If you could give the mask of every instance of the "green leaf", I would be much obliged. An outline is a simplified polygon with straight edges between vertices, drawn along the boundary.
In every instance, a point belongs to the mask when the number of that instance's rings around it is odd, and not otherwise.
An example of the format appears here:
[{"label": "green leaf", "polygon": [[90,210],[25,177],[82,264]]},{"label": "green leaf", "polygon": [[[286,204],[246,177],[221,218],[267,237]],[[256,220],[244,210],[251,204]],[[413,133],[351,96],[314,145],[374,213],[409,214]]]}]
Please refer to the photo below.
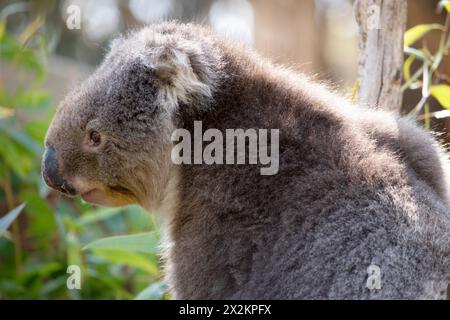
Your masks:
[{"label": "green leaf", "polygon": [[47,92],[40,90],[35,89],[29,90],[17,89],[12,93],[0,88],[0,104],[9,108],[16,108],[27,109],[26,111],[32,110],[33,111],[41,111],[49,108],[51,104],[51,100]]},{"label": "green leaf", "polygon": [[136,205],[133,205],[126,207],[124,218],[128,221],[130,233],[144,232],[147,230],[154,230],[158,228],[157,224],[152,215],[147,212],[142,208]]},{"label": "green leaf", "polygon": [[162,299],[167,290],[167,286],[165,283],[161,282],[157,282],[152,284],[138,294],[135,298],[135,300],[158,300]]},{"label": "green leaf", "polygon": [[27,229],[27,235],[33,239],[35,247],[51,245],[50,239],[56,227],[55,219],[51,210],[47,202],[39,196],[33,188],[29,190],[25,190],[20,193],[20,198],[26,201],[27,205],[27,219],[29,219],[29,225]]},{"label": "green leaf", "polygon": [[49,120],[39,120],[35,121],[32,121],[28,122],[25,126],[25,132],[33,139],[40,142],[40,146],[42,149],[42,146],[45,136],[47,130],[50,122]]},{"label": "green leaf", "polygon": [[0,39],[0,57],[15,64],[20,66],[26,70],[33,71],[36,76],[38,81],[40,81],[44,78],[45,74],[45,68],[39,60],[36,53],[29,49],[23,48],[19,42],[14,38],[9,36],[5,33]]},{"label": "green leaf", "polygon": [[0,132],[0,155],[4,158],[6,162],[13,171],[23,178],[29,173],[32,168],[33,163],[33,159],[29,155],[29,151],[19,145],[14,141],[13,141],[9,135],[5,135],[1,130]]},{"label": "green leaf", "polygon": [[3,39],[3,38],[5,34],[6,26],[5,19],[0,19],[0,40]]},{"label": "green leaf", "polygon": [[46,298],[52,293],[59,290],[67,290],[66,282],[67,280],[67,274],[66,276],[65,274],[58,277],[52,279],[42,284],[39,297],[42,298],[43,296],[44,300]]},{"label": "green leaf", "polygon": [[120,250],[126,251],[137,252],[152,253],[154,254],[158,252],[159,234],[156,232],[150,232],[146,233],[142,233],[129,235],[108,237],[96,240],[85,246],[82,250],[91,249]]},{"label": "green leaf", "polygon": [[21,212],[25,206],[25,202],[14,209],[12,210],[0,219],[0,235],[2,235],[13,222],[18,216]]},{"label": "green leaf", "polygon": [[404,39],[404,46],[408,46],[407,47],[411,45],[424,36],[429,32],[432,30],[444,30],[444,27],[440,24],[420,24],[418,25],[413,27],[405,32]]},{"label": "green leaf", "polygon": [[34,153],[34,155],[41,156],[44,150],[44,148],[20,129],[16,127],[5,121],[1,121],[0,124],[0,130],[7,134],[9,137],[22,146],[22,148],[28,151],[28,153]]},{"label": "green leaf", "polygon": [[415,60],[415,56],[411,55],[405,60],[403,67],[403,73],[405,81],[408,81],[411,77],[411,66],[412,64]]},{"label": "green leaf", "polygon": [[433,97],[445,108],[450,110],[450,85],[440,84],[442,85],[435,85],[430,87],[430,92]]},{"label": "green leaf", "polygon": [[99,221],[104,220],[121,213],[123,212],[123,208],[117,207],[113,208],[103,208],[95,210],[90,210],[85,213],[80,217],[76,221],[82,225],[89,224]]},{"label": "green leaf", "polygon": [[105,274],[104,272],[100,272],[92,268],[88,268],[87,271],[89,279],[94,279],[104,284],[110,288],[109,292],[113,292],[116,298],[131,299],[134,297],[130,293],[123,289],[124,285],[123,284],[123,280],[117,277],[115,277],[109,273]]},{"label": "green leaf", "polygon": [[40,90],[29,90],[31,91],[20,92],[22,91],[17,92],[15,98],[17,107],[25,108],[30,109],[39,109],[48,108],[51,102],[50,98],[47,92]]},{"label": "green leaf", "polygon": [[144,254],[122,251],[94,249],[93,248],[93,253],[98,256],[102,257],[114,263],[126,265],[137,268],[146,272],[155,277],[158,273],[158,266],[156,261],[147,255],[142,255]]},{"label": "green leaf", "polygon": [[34,263],[33,263],[25,267],[20,276],[24,279],[30,278],[36,276],[40,278],[48,277],[49,276],[61,270],[62,270],[63,266],[60,262],[56,261],[44,262],[39,262],[41,261]]}]

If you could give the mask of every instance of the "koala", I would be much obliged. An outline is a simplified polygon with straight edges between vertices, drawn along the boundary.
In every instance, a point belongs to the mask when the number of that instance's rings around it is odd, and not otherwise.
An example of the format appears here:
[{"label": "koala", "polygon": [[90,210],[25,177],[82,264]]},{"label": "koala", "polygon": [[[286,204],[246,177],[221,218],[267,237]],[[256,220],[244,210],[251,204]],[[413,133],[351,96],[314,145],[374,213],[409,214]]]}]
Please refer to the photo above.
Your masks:
[{"label": "koala", "polygon": [[[42,170],[44,179],[49,186],[69,196],[80,196],[87,202],[104,206],[138,204],[161,219],[164,227],[163,254],[166,276],[173,298],[180,299],[444,299],[450,278],[450,203],[447,155],[433,137],[408,120],[383,112],[353,105],[323,85],[298,72],[273,64],[248,48],[224,39],[202,26],[164,21],[114,40],[103,62],[92,75],[61,102],[46,135]],[[223,132],[229,128],[279,128],[279,171],[272,175],[260,175],[261,164],[175,164],[170,156],[175,143],[171,138],[175,128],[193,132],[194,121],[201,121],[204,130],[213,128]]]}]

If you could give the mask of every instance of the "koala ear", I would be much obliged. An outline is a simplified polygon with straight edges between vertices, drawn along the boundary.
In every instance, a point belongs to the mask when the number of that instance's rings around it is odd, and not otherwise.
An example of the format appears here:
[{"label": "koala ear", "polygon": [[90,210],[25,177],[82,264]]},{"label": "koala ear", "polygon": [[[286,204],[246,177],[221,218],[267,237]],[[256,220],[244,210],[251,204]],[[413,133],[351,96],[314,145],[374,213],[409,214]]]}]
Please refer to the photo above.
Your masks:
[{"label": "koala ear", "polygon": [[123,37],[124,36],[120,36],[116,38],[115,38],[109,42],[109,50],[112,51],[113,51],[121,45],[125,40]]},{"label": "koala ear", "polygon": [[198,98],[203,99],[212,97],[212,83],[208,83],[208,78],[204,76],[205,72],[204,68],[199,60],[201,56],[198,52],[194,52],[191,48],[177,48],[170,46],[166,46],[156,53],[152,67],[161,83],[160,94],[162,99],[174,107],[178,106],[178,102],[189,103],[193,99]]}]

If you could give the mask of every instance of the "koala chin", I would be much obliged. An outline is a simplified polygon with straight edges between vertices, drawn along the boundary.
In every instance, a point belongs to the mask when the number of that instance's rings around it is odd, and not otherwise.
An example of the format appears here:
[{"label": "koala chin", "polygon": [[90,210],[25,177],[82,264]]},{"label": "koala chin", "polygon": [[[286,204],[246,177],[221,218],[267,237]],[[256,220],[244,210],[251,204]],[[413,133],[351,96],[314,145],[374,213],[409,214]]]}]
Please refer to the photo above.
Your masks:
[{"label": "koala chin", "polygon": [[[444,152],[430,135],[408,120],[386,113],[352,105],[324,86],[301,74],[273,64],[249,49],[221,38],[205,28],[196,25],[168,22],[150,26],[113,41],[105,60],[92,75],[61,102],[46,135],[42,171],[47,185],[69,196],[81,195],[87,202],[115,207],[136,202],[162,219],[167,232],[163,245],[167,278],[173,297],[177,299],[384,299],[445,298],[450,276],[450,225],[448,160]],[[183,129],[193,134],[194,121],[201,121],[203,130],[214,129],[222,133],[229,129],[279,129],[279,148],[278,173],[271,175],[260,175],[261,164],[176,164],[170,160],[174,144],[170,137],[175,129]]]}]

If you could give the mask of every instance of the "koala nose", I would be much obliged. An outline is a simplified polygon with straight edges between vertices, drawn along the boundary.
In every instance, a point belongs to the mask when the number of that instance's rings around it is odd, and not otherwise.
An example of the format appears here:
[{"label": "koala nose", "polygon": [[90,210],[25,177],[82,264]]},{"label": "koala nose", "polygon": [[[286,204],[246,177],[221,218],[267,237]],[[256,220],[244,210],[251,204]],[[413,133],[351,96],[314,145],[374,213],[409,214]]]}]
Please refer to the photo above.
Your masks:
[{"label": "koala nose", "polygon": [[45,151],[43,156],[42,165],[42,173],[44,180],[48,186],[54,189],[66,194],[75,195],[76,193],[75,189],[71,186],[69,184],[62,176],[59,172],[59,169],[57,155],[55,149],[51,146],[45,148]]}]

